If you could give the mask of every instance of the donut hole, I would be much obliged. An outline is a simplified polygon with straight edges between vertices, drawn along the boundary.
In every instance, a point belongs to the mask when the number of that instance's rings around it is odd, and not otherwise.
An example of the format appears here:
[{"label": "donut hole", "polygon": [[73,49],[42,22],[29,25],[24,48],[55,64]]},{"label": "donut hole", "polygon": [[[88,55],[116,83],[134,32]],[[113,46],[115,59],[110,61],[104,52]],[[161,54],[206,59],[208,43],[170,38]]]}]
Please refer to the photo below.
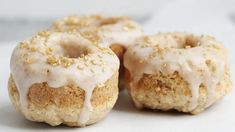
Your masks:
[{"label": "donut hole", "polygon": [[61,45],[63,50],[63,55],[64,57],[73,58],[77,58],[88,55],[90,52],[91,52],[87,46],[78,44],[73,42],[68,43],[64,44]]},{"label": "donut hole", "polygon": [[104,20],[100,23],[100,26],[109,25],[115,24],[120,20],[118,19],[112,18],[108,18]]},{"label": "donut hole", "polygon": [[186,37],[185,40],[184,45],[183,43],[183,48],[188,49],[189,48],[193,48],[199,46],[199,44],[198,40],[195,36],[191,35],[190,35]]}]

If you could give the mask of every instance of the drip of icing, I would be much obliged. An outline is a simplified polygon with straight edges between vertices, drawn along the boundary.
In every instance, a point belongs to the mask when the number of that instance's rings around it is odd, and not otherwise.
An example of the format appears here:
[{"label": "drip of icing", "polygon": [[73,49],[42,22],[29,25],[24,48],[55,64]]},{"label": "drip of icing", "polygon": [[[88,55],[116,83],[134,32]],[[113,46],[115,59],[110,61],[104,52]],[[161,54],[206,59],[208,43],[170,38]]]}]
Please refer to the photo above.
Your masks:
[{"label": "drip of icing", "polygon": [[[81,88],[85,91],[85,98],[81,114],[80,113],[79,123],[85,124],[89,119],[89,114],[93,109],[91,103],[91,98],[93,90],[97,85],[97,84],[106,82],[113,74],[113,72],[117,70],[119,66],[119,61],[117,57],[112,52],[105,50],[104,51],[93,45],[88,41],[84,39],[79,36],[69,34],[61,33],[52,33],[48,38],[46,43],[43,38],[37,38],[35,44],[28,44],[32,47],[37,47],[37,52],[31,52],[27,49],[17,46],[14,50],[11,58],[11,62],[10,66],[12,75],[15,82],[20,95],[20,100],[22,112],[27,116],[27,111],[28,105],[27,98],[28,90],[33,84],[46,82],[50,87],[57,88],[71,84],[71,83]],[[53,56],[59,56],[63,55],[63,49],[60,45],[62,40],[64,44],[72,42],[72,44],[80,46],[84,46],[91,51],[86,57],[87,57],[85,62],[83,58],[74,58],[74,63],[67,68],[61,65],[55,66],[51,65],[47,63],[47,56],[39,52],[50,47],[53,51]],[[34,61],[32,64],[24,64],[22,56],[22,55],[26,54],[30,55],[26,57]],[[100,61],[100,65],[95,65],[91,64],[92,60]],[[47,71],[50,71],[49,75]]]},{"label": "drip of icing", "polygon": [[[160,34],[152,37],[151,39],[155,39],[154,41],[148,44],[143,40],[134,45],[128,49],[124,56],[124,65],[130,72],[132,79],[131,83],[131,87],[135,86],[144,74],[153,74],[157,71],[168,74],[173,74],[176,70],[183,78],[188,83],[191,90],[192,97],[188,109],[190,111],[194,110],[197,106],[198,99],[199,95],[199,87],[203,84],[206,88],[208,96],[205,108],[209,106],[213,103],[214,97],[214,93],[216,89],[216,86],[223,74],[226,63],[226,58],[223,51],[223,47],[215,40],[208,37],[197,38],[200,45],[192,48],[186,49],[182,49],[182,44],[179,43],[179,41],[172,37],[168,38],[164,37]],[[208,60],[210,60],[212,66],[215,67],[214,72],[204,63]],[[156,47],[157,46],[169,47],[167,48],[162,48],[162,53],[155,51]],[[180,34],[184,37],[187,36],[184,34]],[[151,54],[156,53],[154,56]]]}]

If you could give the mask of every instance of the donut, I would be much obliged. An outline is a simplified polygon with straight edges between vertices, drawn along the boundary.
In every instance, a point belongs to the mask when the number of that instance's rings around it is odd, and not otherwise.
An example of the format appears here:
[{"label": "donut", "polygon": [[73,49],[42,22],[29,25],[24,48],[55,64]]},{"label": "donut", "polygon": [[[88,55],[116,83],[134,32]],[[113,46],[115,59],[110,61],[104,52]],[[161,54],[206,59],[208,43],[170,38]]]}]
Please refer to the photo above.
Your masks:
[{"label": "donut", "polygon": [[151,36],[145,36],[136,41],[136,43],[128,48],[124,56],[125,76],[128,86],[128,92],[137,108],[142,108],[155,109],[164,111],[171,110],[175,110],[186,113],[197,114],[201,112],[219,100],[230,92],[232,86],[230,76],[228,56],[227,51],[221,43],[211,36],[203,35],[193,35],[195,34],[176,32],[178,33],[161,33]]},{"label": "donut", "polygon": [[91,16],[79,16],[73,15],[75,16],[69,16],[55,22],[51,28],[51,30],[60,31],[62,32],[67,31],[75,31],[79,32],[85,37],[98,44],[103,47],[108,47],[112,49],[119,58],[120,59],[119,82],[119,88],[121,89],[125,87],[125,81],[123,80],[124,76],[123,57],[123,55],[125,51],[128,46],[133,44],[137,38],[143,36],[143,29],[140,25],[133,21],[129,18],[125,17],[115,17]]},{"label": "donut", "polygon": [[11,100],[16,109],[22,113],[28,120],[39,122],[45,122],[53,126],[64,124],[70,126],[76,126],[81,127],[95,123],[102,119],[107,115],[114,105],[118,96],[118,79],[119,59],[111,49],[97,46],[92,42],[76,32],[72,33],[60,32],[42,31],[33,37],[22,42],[17,45],[12,54],[10,66],[11,72],[8,84],[8,89]]},{"label": "donut", "polygon": [[52,27],[50,27],[51,30],[59,32],[70,31],[78,31],[84,28],[94,27],[98,27],[101,23],[102,17],[100,16],[94,15],[88,16],[84,16],[70,15],[72,16],[67,16],[58,20],[54,22],[53,23]]},{"label": "donut", "polygon": [[[131,45],[135,40],[143,35],[143,28],[137,23],[131,20],[130,18],[126,17],[114,17],[92,16],[78,16],[74,15],[72,16],[68,16],[54,22],[51,28],[50,28],[52,31],[63,32],[73,31],[82,32],[83,36],[91,40],[95,43],[102,44],[101,46],[104,46],[109,47],[114,44],[122,45],[125,49],[128,45]],[[104,41],[107,43],[97,43],[100,41]]]}]

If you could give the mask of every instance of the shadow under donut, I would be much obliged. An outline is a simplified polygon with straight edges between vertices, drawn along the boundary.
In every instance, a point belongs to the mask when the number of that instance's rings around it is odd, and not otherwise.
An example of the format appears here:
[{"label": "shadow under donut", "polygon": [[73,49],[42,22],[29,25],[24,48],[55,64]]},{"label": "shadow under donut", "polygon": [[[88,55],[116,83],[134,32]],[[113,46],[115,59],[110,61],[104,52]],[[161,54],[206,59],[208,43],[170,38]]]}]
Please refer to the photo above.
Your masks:
[{"label": "shadow under donut", "polygon": [[56,132],[58,129],[63,131],[66,130],[70,130],[72,129],[63,125],[58,125],[60,126],[53,127],[45,123],[33,122],[26,119],[20,114],[14,110],[13,105],[12,107],[9,103],[8,105],[5,104],[0,106],[0,118],[1,118],[0,122],[0,126],[1,128],[3,127],[7,130],[8,127],[11,130],[19,131],[32,130],[55,130],[56,128]]},{"label": "shadow under donut", "polygon": [[136,114],[140,114],[154,116],[160,116],[158,115],[165,116],[191,116],[191,114],[180,112],[179,112],[175,110],[163,111],[159,110],[143,109],[137,109],[134,105],[134,104],[131,99],[127,92],[126,91],[122,91],[124,92],[119,93],[119,96],[117,101],[115,105],[113,110],[116,111],[126,112]]}]

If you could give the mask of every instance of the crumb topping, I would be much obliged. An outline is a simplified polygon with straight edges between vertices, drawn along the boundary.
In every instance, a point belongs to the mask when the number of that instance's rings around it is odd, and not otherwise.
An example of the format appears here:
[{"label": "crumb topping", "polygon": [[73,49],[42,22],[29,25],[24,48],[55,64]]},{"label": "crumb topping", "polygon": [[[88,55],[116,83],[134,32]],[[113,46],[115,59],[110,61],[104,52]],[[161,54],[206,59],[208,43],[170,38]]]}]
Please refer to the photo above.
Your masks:
[{"label": "crumb topping", "polygon": [[126,23],[128,24],[123,25],[122,29],[125,31],[133,30],[135,28],[134,25],[130,24],[132,23]]},{"label": "crumb topping", "polygon": [[80,32],[81,36],[91,41],[93,44],[98,45],[98,44],[100,40],[100,38],[98,34],[98,30],[96,29],[92,30],[86,31],[83,32]]},{"label": "crumb topping", "polygon": [[66,68],[67,68],[72,65],[73,65],[75,61],[73,60],[75,59],[60,56],[58,57],[50,55],[47,57],[47,64],[54,66],[58,66],[61,65]]}]

